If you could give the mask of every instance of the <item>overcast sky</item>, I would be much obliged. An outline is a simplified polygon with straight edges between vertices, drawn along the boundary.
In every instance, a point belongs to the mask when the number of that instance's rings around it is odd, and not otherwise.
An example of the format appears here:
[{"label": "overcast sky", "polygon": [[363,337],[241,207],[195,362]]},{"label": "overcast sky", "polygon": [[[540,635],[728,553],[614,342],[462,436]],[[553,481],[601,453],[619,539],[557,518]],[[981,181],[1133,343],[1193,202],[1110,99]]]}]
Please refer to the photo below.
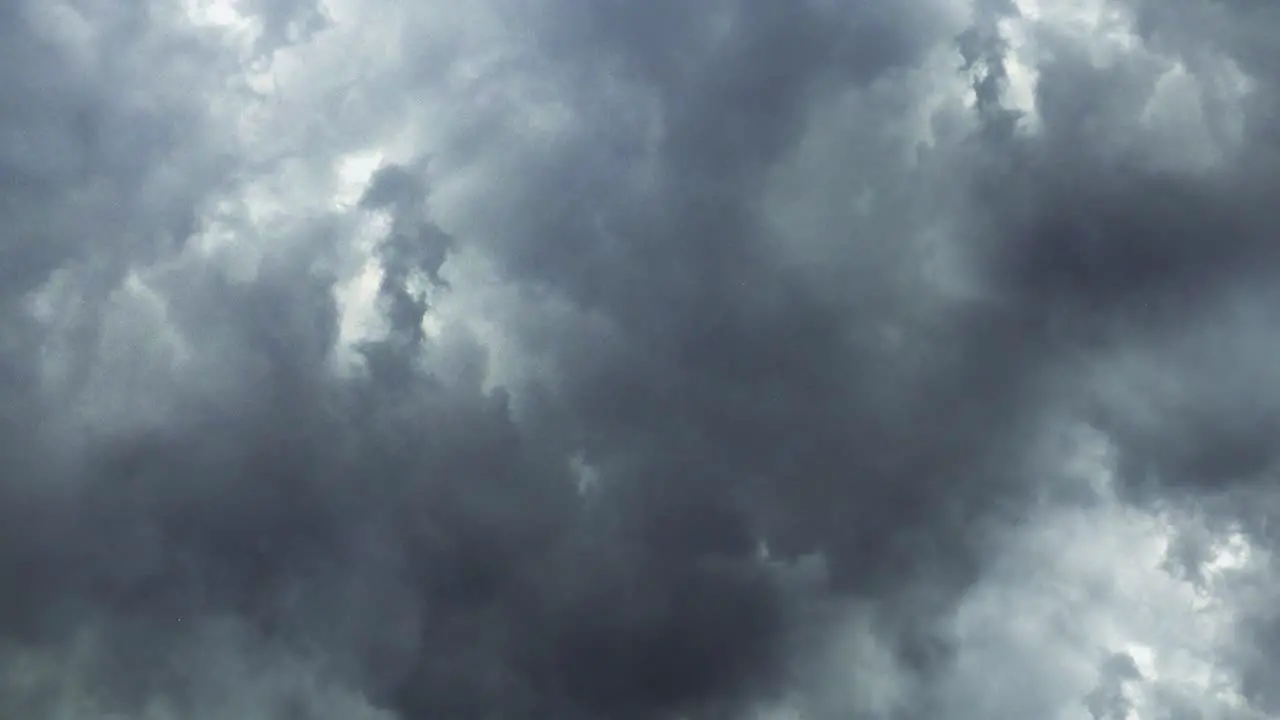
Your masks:
[{"label": "overcast sky", "polygon": [[1280,717],[1280,259],[1280,4],[1264,0],[13,0],[0,3],[0,716],[8,718],[190,720],[1249,720]]}]

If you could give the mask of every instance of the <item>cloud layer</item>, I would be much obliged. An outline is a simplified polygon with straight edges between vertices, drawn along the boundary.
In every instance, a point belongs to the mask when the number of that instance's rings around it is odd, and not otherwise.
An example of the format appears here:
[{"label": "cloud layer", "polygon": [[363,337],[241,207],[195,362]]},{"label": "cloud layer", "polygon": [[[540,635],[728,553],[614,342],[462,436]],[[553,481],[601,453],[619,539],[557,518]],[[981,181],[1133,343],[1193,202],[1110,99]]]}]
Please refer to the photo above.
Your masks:
[{"label": "cloud layer", "polygon": [[20,0],[1,10],[0,190],[0,716],[56,718],[905,718],[1265,718],[1280,715],[1280,617],[1273,611],[1280,330],[1273,317],[1280,246],[1271,240],[1280,175],[1275,43],[1280,14],[1262,2],[1102,0],[1068,4],[1024,0],[535,2],[415,3],[342,0]]}]

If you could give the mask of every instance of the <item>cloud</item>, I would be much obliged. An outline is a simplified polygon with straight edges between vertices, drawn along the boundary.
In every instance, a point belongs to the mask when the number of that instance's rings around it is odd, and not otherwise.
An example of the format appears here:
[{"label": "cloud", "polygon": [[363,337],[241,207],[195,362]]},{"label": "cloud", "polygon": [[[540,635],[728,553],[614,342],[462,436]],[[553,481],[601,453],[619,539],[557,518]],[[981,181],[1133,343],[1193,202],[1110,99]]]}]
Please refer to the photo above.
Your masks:
[{"label": "cloud", "polygon": [[914,0],[896,3],[649,2],[431,3],[196,0],[188,3],[20,2],[0,11],[3,93],[24,99],[0,112],[0,617],[0,709],[29,716],[80,717],[871,717],[1253,718],[1275,713],[1271,558],[1275,550],[1271,296],[1275,115],[1266,30],[1280,17],[1253,3]]}]

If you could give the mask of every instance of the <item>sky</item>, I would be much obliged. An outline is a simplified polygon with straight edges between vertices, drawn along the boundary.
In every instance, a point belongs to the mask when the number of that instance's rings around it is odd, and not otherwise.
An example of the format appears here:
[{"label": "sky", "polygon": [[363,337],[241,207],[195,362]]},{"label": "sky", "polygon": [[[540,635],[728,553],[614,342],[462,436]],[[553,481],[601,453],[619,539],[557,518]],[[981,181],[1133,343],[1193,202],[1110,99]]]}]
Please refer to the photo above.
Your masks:
[{"label": "sky", "polygon": [[1280,177],[1280,6],[1261,0],[473,0],[10,0],[0,16],[0,717],[182,720],[1260,720],[1280,717],[1280,443],[1280,243],[1274,242]]}]

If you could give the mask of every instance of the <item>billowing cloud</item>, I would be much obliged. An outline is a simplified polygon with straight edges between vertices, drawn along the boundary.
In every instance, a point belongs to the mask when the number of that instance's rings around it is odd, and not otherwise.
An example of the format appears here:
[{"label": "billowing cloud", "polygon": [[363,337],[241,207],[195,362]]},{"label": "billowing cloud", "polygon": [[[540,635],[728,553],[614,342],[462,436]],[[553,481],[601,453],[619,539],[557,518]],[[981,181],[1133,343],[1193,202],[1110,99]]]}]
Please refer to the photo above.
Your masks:
[{"label": "billowing cloud", "polygon": [[0,714],[25,717],[264,718],[1266,718],[1280,712],[1274,585],[1278,331],[1271,316],[1280,246],[1271,242],[1278,174],[1273,42],[1280,16],[1263,3],[1021,0],[541,2],[19,0],[1,11],[0,208]]}]

